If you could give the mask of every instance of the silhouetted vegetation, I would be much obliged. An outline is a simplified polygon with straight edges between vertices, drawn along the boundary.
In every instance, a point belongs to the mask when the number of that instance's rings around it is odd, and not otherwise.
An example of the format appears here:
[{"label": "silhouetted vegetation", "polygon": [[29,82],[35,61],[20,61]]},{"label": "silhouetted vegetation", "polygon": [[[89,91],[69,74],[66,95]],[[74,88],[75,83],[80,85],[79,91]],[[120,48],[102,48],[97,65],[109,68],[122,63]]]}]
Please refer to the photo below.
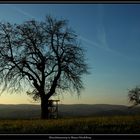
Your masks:
[{"label": "silhouetted vegetation", "polygon": [[21,24],[0,23],[0,82],[3,87],[3,91],[8,89],[8,92],[20,92],[22,88],[27,91],[27,94],[32,96],[36,100],[41,100],[41,118],[43,119],[48,118],[48,101],[51,96],[61,93],[65,91],[71,91],[76,92],[79,96],[80,91],[83,87],[81,76],[88,73],[87,69],[87,65],[85,62],[84,51],[78,42],[76,33],[68,27],[68,24],[66,20],[58,20],[48,15],[44,21],[29,20]]},{"label": "silhouetted vegetation", "polygon": [[139,124],[140,120],[140,116],[114,116],[112,117],[90,117],[76,118],[72,118],[53,120],[54,121],[50,120],[44,121],[44,119],[42,123],[42,120],[0,120],[0,133],[13,133],[17,134],[19,133],[38,134],[36,133],[42,134],[40,133],[49,134],[137,134],[135,133],[139,134],[140,130]]},{"label": "silhouetted vegetation", "polygon": [[136,87],[130,90],[129,91],[128,98],[129,96],[129,101],[133,104],[132,107],[133,107],[140,104],[140,87],[136,86]]}]

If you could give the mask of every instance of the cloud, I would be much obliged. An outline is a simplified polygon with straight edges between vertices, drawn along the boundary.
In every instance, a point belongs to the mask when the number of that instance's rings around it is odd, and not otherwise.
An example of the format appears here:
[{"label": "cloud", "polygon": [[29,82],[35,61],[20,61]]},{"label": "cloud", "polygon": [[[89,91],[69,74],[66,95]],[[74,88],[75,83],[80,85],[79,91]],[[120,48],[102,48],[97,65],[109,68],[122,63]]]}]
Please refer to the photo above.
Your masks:
[{"label": "cloud", "polygon": [[31,14],[29,14],[29,13],[25,11],[20,8],[18,8],[18,7],[14,5],[10,5],[11,7],[11,8],[25,16],[29,18],[35,19],[36,17]]},{"label": "cloud", "polygon": [[80,39],[86,43],[96,47],[100,47],[98,43],[90,40],[80,35],[79,38]]},{"label": "cloud", "polygon": [[86,38],[86,37],[80,35],[79,38],[80,40],[86,43],[88,47],[93,48],[95,47],[105,51],[113,54],[119,56],[123,56],[124,58],[124,55],[119,52],[116,51],[109,47],[106,37],[106,35],[105,31],[103,27],[102,27],[98,30],[97,35],[98,36],[95,42],[93,38],[92,42],[91,40]]},{"label": "cloud", "polygon": [[110,49],[107,41],[106,33],[105,28],[103,22],[104,13],[104,9],[103,5],[98,5],[97,13],[98,15],[98,20],[97,18],[98,23],[97,27],[94,27],[97,29],[96,34],[93,34],[97,37],[92,39],[93,40],[87,39],[87,38],[83,36],[79,36],[79,38],[83,41],[89,45],[87,46],[90,46],[102,49],[106,51],[112,52],[113,50]]},{"label": "cloud", "polygon": [[84,42],[88,44],[87,46],[90,47],[95,47],[101,49],[105,51],[113,54],[119,56],[123,56],[124,58],[124,55],[119,52],[118,52],[112,48],[112,46],[110,47],[108,43],[106,30],[105,29],[104,20],[103,22],[104,16],[104,7],[103,5],[99,5],[98,8],[98,17],[97,21],[98,19],[98,24],[96,28],[97,28],[96,34],[93,34],[97,37],[95,39],[94,36],[92,40],[87,38],[88,37],[85,37],[81,35],[79,36],[79,40],[80,39]]},{"label": "cloud", "polygon": [[79,39],[88,44],[89,47],[94,47],[105,50],[106,51],[112,51],[108,46],[107,40],[106,39],[106,35],[103,27],[100,27],[97,32],[96,37],[97,35],[96,40],[96,42],[94,38],[93,38],[92,42],[91,40],[86,38],[86,37],[79,35]]}]

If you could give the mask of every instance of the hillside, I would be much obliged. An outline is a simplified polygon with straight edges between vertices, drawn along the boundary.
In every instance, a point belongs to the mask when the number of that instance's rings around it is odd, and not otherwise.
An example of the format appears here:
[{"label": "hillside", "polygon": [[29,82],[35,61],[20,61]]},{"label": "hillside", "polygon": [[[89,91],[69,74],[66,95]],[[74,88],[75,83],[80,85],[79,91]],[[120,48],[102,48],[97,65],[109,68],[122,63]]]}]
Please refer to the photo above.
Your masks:
[{"label": "hillside", "polygon": [[[92,116],[105,116],[122,115],[136,115],[140,114],[140,107],[133,108],[131,109],[126,106],[120,105],[116,105],[98,104],[89,105],[87,104],[80,104],[66,105],[60,104],[59,107],[59,117],[67,117]],[[14,105],[6,105],[0,104],[0,119],[26,119],[39,118],[40,116],[40,105],[30,105],[26,104]]]}]

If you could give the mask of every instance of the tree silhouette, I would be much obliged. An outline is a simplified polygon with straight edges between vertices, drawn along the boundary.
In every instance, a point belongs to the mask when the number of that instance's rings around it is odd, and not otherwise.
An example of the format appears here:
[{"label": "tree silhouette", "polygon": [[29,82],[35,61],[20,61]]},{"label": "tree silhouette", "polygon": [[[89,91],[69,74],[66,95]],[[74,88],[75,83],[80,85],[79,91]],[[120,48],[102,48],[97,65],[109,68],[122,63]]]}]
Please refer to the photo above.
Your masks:
[{"label": "tree silhouette", "polygon": [[39,99],[41,102],[41,118],[44,119],[48,118],[48,101],[51,96],[55,95],[64,91],[76,91],[76,93],[80,94],[80,91],[83,87],[81,76],[88,73],[88,68],[85,62],[84,53],[83,49],[78,42],[77,36],[73,30],[70,27],[69,29],[67,20],[58,20],[50,16],[47,16],[44,21],[29,20],[21,24],[0,23],[0,76],[1,84],[3,87],[3,91],[7,90],[11,92],[18,92],[22,89],[27,90],[27,95],[32,95],[35,100]]},{"label": "tree silhouette", "polygon": [[129,91],[128,98],[129,96],[129,101],[133,103],[133,106],[135,106],[140,104],[140,87],[136,86],[136,87],[130,90]]}]

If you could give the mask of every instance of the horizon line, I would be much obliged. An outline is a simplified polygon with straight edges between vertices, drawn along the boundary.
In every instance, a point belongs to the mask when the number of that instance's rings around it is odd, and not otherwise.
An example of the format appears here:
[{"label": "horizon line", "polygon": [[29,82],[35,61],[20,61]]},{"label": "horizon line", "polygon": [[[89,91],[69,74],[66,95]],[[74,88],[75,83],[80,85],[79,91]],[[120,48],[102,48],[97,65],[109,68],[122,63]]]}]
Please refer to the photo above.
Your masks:
[{"label": "horizon line", "polygon": [[[100,103],[96,104],[98,103],[94,104],[82,103],[76,103],[78,104],[74,103],[72,104],[58,103],[58,105],[114,105],[119,106],[117,105],[126,106],[130,106],[132,105],[120,104],[110,104],[108,103],[109,104],[105,103]],[[10,103],[12,104],[8,103],[9,104],[0,103],[0,105],[39,105],[40,107],[40,103],[32,104],[34,103],[24,103],[18,104],[20,103],[14,104]]]}]

